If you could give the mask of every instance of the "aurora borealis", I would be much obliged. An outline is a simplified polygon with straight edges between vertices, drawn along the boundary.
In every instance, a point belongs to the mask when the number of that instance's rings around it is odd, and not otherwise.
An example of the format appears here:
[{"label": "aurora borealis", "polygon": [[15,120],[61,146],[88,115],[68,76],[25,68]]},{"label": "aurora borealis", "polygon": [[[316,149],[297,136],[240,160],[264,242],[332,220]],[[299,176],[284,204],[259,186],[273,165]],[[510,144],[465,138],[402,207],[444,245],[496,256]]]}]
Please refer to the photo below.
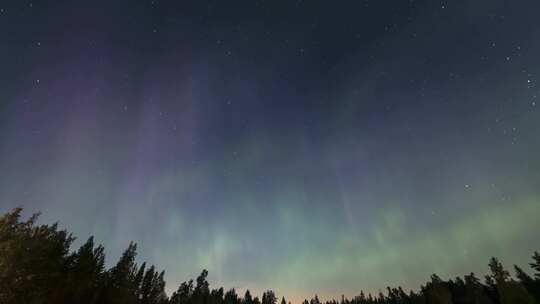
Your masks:
[{"label": "aurora borealis", "polygon": [[43,222],[58,221],[83,241],[91,234],[108,248],[108,263],[113,263],[131,239],[139,243],[139,256],[167,270],[168,291],[207,267],[211,283],[260,293],[268,287],[296,302],[317,293],[323,298],[355,295],[361,289],[374,292],[391,284],[415,289],[434,272],[446,279],[471,271],[486,273],[488,258],[497,255],[508,268],[513,264],[526,265],[533,250],[540,250],[538,234],[540,226],[540,24],[538,1],[466,0],[446,1],[163,1],[21,1],[0,1],[0,212],[22,205],[27,214],[41,210]]}]

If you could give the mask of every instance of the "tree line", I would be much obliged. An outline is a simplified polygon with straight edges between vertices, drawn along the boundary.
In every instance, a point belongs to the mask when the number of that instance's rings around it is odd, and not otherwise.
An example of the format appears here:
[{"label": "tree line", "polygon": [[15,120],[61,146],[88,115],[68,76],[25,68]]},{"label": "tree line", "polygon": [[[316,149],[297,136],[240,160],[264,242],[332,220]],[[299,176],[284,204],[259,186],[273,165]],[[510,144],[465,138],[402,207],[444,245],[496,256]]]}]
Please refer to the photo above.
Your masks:
[{"label": "tree line", "polygon": [[[96,245],[92,236],[77,251],[69,251],[75,238],[65,230],[60,230],[57,224],[47,225],[40,225],[36,222],[39,215],[35,214],[26,220],[21,220],[22,209],[17,208],[0,217],[0,304],[54,304],[58,303],[75,304],[261,304],[291,304],[283,297],[279,301],[272,289],[264,292],[261,298],[252,296],[248,289],[242,297],[233,288],[225,292],[223,288],[211,289],[207,279],[208,273],[205,269],[196,279],[183,282],[169,298],[165,291],[164,271],[156,269],[154,265],[136,264],[137,245],[131,242],[115,265],[106,270],[105,263],[105,251],[103,245]],[[389,287],[375,295],[362,293],[350,299],[343,296],[341,299],[321,302],[316,294],[311,300],[304,300],[302,304],[527,304],[540,303],[540,255],[535,251],[530,265],[535,272],[532,276],[519,267],[514,265],[515,277],[511,276],[498,259],[492,257],[489,263],[490,274],[486,275],[483,281],[473,273],[446,281],[434,274],[426,284],[422,285],[418,291],[405,292],[401,287],[393,288]]]}]

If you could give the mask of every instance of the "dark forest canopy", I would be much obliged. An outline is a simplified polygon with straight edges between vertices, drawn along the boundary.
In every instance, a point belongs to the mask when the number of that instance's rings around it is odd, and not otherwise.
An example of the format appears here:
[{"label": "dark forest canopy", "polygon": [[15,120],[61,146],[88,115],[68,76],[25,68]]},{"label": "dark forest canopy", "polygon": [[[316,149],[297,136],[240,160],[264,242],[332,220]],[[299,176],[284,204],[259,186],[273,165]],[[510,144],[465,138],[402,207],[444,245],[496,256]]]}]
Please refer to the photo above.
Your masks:
[{"label": "dark forest canopy", "polygon": [[[114,266],[109,269],[105,268],[105,251],[103,245],[96,245],[92,236],[77,251],[69,251],[74,238],[68,231],[59,229],[57,224],[49,225],[40,225],[36,223],[38,215],[34,215],[25,221],[21,221],[21,213],[22,209],[18,208],[0,217],[0,304],[21,303],[58,303],[187,304],[279,304],[287,304],[285,298],[278,299],[273,291],[269,290],[263,293],[261,298],[253,297],[248,289],[243,297],[238,295],[234,288],[225,292],[223,288],[211,289],[207,279],[208,273],[205,269],[195,281],[191,280],[182,283],[169,298],[165,292],[164,271],[143,263],[139,265],[135,262],[137,245],[131,243]],[[309,300],[305,300],[302,304],[366,304],[371,303],[480,304],[503,304],[540,303],[540,254],[535,251],[530,265],[535,272],[532,276],[516,265],[514,278],[495,257],[489,261],[490,274],[485,276],[483,281],[472,273],[446,281],[433,274],[428,282],[417,291],[405,292],[401,287],[393,288],[387,287],[385,291],[375,295],[362,293],[351,299],[344,298],[322,303],[317,296]]]}]

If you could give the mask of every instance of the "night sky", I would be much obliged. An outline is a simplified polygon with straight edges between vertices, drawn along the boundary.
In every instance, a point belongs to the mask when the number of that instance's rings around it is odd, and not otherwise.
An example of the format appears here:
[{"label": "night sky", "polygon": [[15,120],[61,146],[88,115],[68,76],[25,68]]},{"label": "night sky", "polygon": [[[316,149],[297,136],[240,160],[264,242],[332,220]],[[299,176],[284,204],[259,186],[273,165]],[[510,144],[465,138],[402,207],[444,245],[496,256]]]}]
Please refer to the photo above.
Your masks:
[{"label": "night sky", "polygon": [[40,1],[0,1],[0,212],[23,205],[26,215],[41,210],[43,223],[57,221],[79,237],[78,244],[92,234],[107,247],[107,264],[113,264],[131,239],[139,243],[139,258],[166,269],[167,291],[208,268],[212,286],[248,288],[258,294],[268,287],[294,301],[317,294],[324,298],[356,295],[361,289],[374,292],[389,285],[416,289],[434,272],[445,279],[475,271],[479,275],[486,273],[489,256],[498,256],[509,269],[514,263],[526,267],[533,250],[539,250],[540,184],[540,4],[538,0],[374,1],[169,1]]}]

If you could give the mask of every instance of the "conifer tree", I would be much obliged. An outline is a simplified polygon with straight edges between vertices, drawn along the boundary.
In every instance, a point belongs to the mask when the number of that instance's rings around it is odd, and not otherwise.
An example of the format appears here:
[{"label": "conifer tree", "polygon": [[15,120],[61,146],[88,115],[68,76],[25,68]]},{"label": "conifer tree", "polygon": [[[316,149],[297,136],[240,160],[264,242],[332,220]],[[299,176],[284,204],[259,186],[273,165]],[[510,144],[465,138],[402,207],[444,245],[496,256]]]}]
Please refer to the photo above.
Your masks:
[{"label": "conifer tree", "polygon": [[236,292],[234,288],[229,290],[225,293],[223,303],[226,304],[240,304],[240,301]]},{"label": "conifer tree", "polygon": [[243,304],[253,304],[253,299],[251,294],[249,290],[250,289],[247,289],[244,295],[243,302]]},{"label": "conifer tree", "polygon": [[536,272],[534,275],[536,280],[540,280],[540,255],[539,253],[535,251],[532,258],[533,258],[533,262],[531,263],[530,264],[531,268],[533,268]]},{"label": "conifer tree", "polygon": [[122,304],[132,303],[137,300],[137,290],[135,285],[136,267],[135,261],[137,245],[133,242],[130,242],[128,248],[124,251],[116,265],[108,272],[108,277],[104,300],[108,303],[117,303]]},{"label": "conifer tree", "polygon": [[42,303],[48,301],[61,301],[64,296],[70,264],[69,248],[74,239],[67,231],[58,229],[58,224],[48,225],[36,225],[39,214],[32,215],[28,220],[21,223],[20,219],[22,208],[17,208],[0,217],[0,303],[6,304],[17,303]]},{"label": "conifer tree", "polygon": [[66,295],[66,300],[71,303],[97,303],[97,296],[101,290],[103,282],[105,265],[104,266],[105,260],[104,247],[100,245],[94,248],[94,238],[90,237],[71,258],[71,264],[69,272]]},{"label": "conifer tree", "polygon": [[271,290],[267,290],[267,291],[263,293],[261,303],[264,304],[276,304],[277,300],[277,299],[273,291]]}]

